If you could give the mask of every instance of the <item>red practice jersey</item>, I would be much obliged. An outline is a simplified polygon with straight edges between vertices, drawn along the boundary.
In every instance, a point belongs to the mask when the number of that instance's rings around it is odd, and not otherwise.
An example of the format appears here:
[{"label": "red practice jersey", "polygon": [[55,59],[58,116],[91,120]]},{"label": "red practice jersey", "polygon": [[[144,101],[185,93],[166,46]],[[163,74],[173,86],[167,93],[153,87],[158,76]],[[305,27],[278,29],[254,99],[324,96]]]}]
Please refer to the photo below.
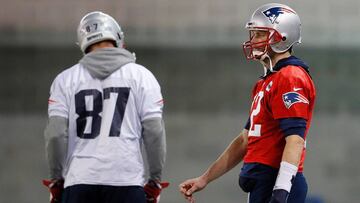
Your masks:
[{"label": "red practice jersey", "polygon": [[[279,119],[288,118],[301,118],[307,121],[307,124],[304,136],[306,142],[306,136],[310,126],[315,98],[315,87],[309,74],[304,68],[294,65],[286,65],[279,70],[258,81],[255,86],[252,93],[252,103],[250,113],[250,126],[248,136],[248,143],[247,152],[244,158],[244,163],[261,163],[275,168],[279,168],[285,144],[285,137],[279,125]],[[305,149],[304,147],[298,171],[303,172],[303,165],[305,157]]]}]

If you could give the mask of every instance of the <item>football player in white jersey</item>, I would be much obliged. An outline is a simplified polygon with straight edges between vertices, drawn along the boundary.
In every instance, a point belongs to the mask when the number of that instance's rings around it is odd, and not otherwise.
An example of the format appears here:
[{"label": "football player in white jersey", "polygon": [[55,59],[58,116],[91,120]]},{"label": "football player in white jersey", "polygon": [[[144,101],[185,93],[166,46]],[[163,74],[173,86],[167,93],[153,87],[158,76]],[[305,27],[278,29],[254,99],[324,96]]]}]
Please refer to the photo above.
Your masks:
[{"label": "football player in white jersey", "polygon": [[[135,56],[124,48],[124,35],[118,23],[110,16],[104,13],[96,11],[87,14],[81,19],[77,32],[79,45],[84,55],[79,63],[65,70],[56,77],[51,86],[48,110],[49,120],[44,133],[46,153],[51,178],[42,182],[49,188],[52,202],[78,203],[82,202],[91,203],[154,203],[158,202],[162,188],[168,187],[168,183],[162,183],[161,179],[166,153],[166,144],[164,123],[162,118],[163,100],[160,87],[154,75],[144,67],[135,63]],[[141,149],[143,143],[147,155],[149,180],[145,180],[145,169]]]}]

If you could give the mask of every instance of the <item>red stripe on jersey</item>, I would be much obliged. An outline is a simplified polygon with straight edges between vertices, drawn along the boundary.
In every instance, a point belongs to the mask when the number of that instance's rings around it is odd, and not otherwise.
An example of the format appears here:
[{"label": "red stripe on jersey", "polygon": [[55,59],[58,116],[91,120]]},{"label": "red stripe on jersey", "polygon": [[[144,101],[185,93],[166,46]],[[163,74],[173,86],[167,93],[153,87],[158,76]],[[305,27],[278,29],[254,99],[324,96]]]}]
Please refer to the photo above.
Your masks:
[{"label": "red stripe on jersey", "polygon": [[52,104],[57,102],[56,101],[51,99],[48,99],[48,104]]}]

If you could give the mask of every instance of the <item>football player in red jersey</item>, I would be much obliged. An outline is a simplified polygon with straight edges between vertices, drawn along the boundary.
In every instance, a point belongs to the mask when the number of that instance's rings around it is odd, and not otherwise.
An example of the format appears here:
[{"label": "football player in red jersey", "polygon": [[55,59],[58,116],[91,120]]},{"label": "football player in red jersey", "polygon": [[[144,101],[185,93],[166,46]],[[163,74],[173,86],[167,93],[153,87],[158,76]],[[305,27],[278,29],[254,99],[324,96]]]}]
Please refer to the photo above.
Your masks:
[{"label": "football player in red jersey", "polygon": [[194,202],[193,193],[202,190],[209,183],[227,172],[240,162],[244,162],[240,175],[239,184],[244,191],[249,193],[248,202],[253,203],[301,203],[305,202],[307,191],[307,184],[303,172],[303,165],[305,157],[305,142],[311,121],[315,98],[315,88],[310,75],[308,66],[301,60],[291,55],[293,45],[301,42],[301,23],[299,17],[295,11],[286,5],[271,3],[259,7],[253,14],[246,26],[250,34],[250,40],[243,44],[244,52],[247,58],[259,61],[264,67],[264,74],[255,85],[252,92],[252,103],[247,124],[244,129],[231,143],[215,162],[199,177],[187,180],[179,185],[180,191],[189,202]]}]

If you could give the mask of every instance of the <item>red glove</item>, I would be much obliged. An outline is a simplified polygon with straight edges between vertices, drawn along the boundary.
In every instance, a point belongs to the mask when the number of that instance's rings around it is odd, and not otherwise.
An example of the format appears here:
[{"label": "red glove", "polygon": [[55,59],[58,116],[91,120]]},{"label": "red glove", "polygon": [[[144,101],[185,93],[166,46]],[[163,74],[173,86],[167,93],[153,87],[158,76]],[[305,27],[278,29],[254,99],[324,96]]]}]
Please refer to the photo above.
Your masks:
[{"label": "red glove", "polygon": [[146,195],[146,199],[147,203],[158,203],[160,199],[160,194],[162,190],[163,189],[169,186],[169,182],[158,182],[153,180],[149,180],[147,184],[144,186],[144,190]]},{"label": "red glove", "polygon": [[60,179],[60,180],[53,179],[55,180],[44,180],[42,181],[43,185],[44,185],[49,189],[50,195],[50,203],[61,203],[63,188],[64,190],[64,180]]}]

